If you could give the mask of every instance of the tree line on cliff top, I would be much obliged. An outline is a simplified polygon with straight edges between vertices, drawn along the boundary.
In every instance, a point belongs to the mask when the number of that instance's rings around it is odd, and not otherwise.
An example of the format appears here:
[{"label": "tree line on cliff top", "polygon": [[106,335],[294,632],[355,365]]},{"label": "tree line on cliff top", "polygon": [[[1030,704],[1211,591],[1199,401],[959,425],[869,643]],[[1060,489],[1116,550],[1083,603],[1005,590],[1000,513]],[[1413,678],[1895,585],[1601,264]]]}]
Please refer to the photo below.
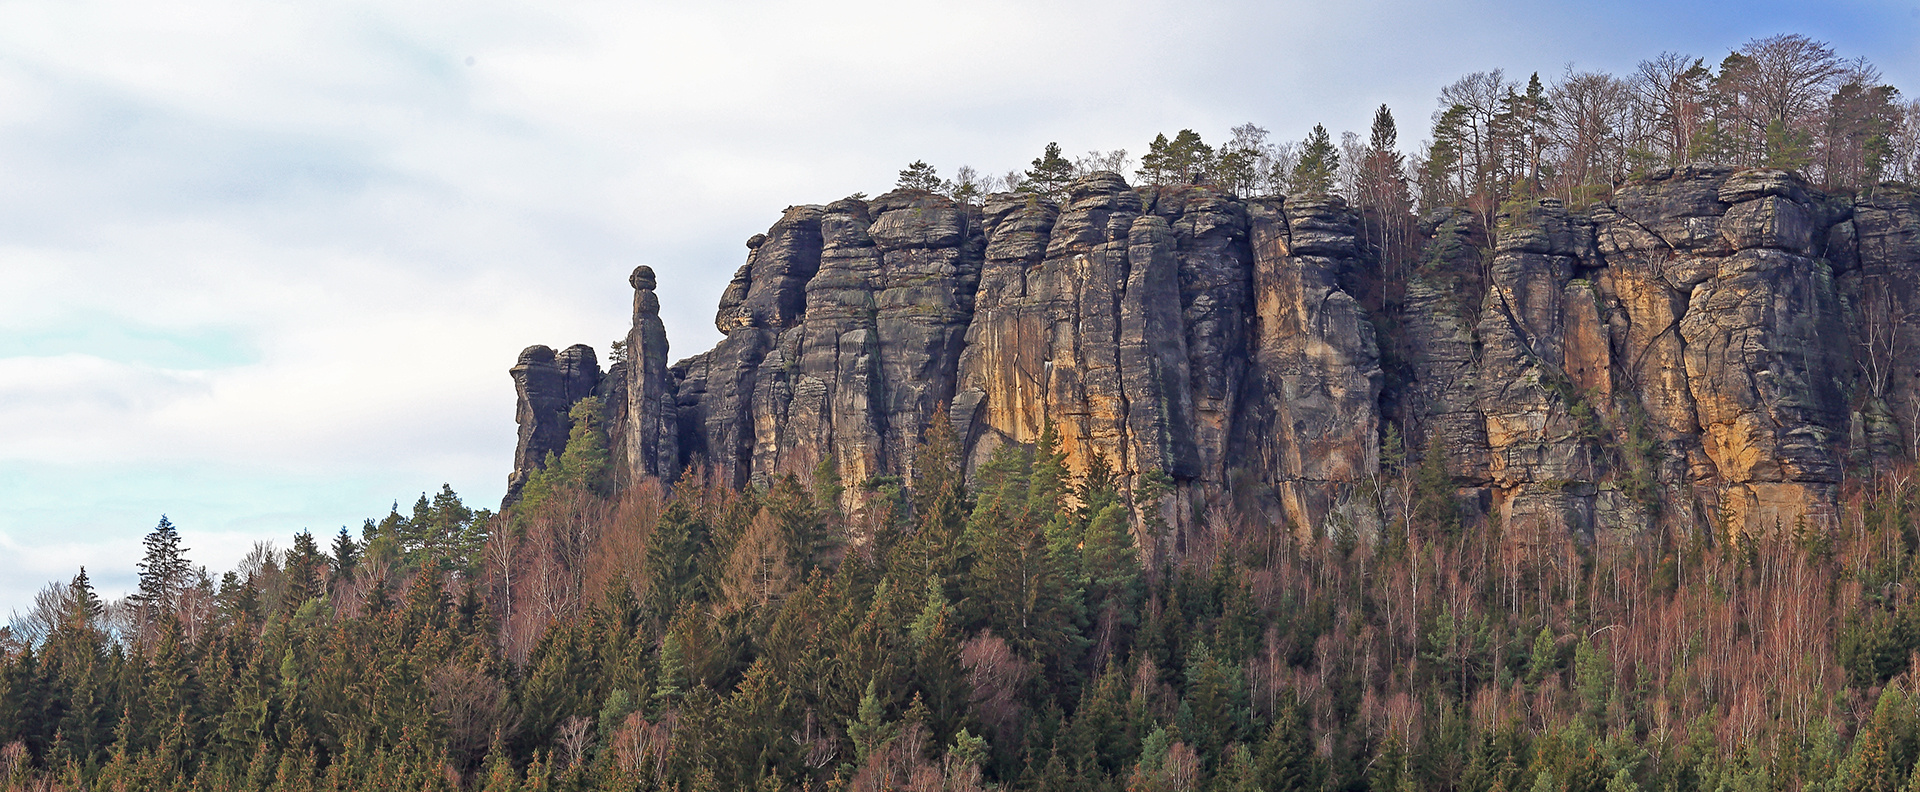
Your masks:
[{"label": "tree line on cliff top", "polygon": [[1642,62],[1627,76],[1569,68],[1546,81],[1536,72],[1522,81],[1500,69],[1466,75],[1441,89],[1428,136],[1409,154],[1398,151],[1395,116],[1382,104],[1368,136],[1344,132],[1337,141],[1319,124],[1302,141],[1278,141],[1254,123],[1237,126],[1217,149],[1192,130],[1156,137],[1136,163],[1126,150],[1096,151],[1068,160],[1054,143],[1028,168],[993,177],[965,166],[949,181],[922,161],[901,172],[898,185],[945,193],[962,200],[977,200],[994,191],[1023,189],[1056,196],[1070,179],[1096,171],[1116,171],[1147,185],[1208,184],[1245,197],[1335,192],[1363,201],[1371,181],[1402,180],[1421,207],[1465,205],[1484,211],[1513,196],[1558,197],[1572,207],[1593,202],[1634,174],[1691,163],[1788,168],[1833,191],[1859,192],[1885,179],[1909,181],[1920,173],[1920,101],[1906,101],[1865,58],[1844,59],[1828,45],[1802,35],[1786,34],[1752,40],[1713,65],[1702,58],[1668,52]]}]

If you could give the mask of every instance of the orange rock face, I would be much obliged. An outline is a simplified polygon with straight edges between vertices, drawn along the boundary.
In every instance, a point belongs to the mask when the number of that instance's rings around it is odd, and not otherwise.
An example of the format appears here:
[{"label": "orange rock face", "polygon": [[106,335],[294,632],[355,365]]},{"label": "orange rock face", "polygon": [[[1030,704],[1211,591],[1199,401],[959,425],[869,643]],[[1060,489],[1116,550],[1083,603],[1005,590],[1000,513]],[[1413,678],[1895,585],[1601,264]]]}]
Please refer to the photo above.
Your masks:
[{"label": "orange rock face", "polygon": [[[1176,551],[1193,532],[1221,529],[1223,509],[1254,510],[1304,536],[1379,530],[1410,503],[1408,468],[1382,469],[1382,439],[1397,437],[1409,468],[1432,443],[1455,481],[1463,519],[1493,521],[1515,531],[1569,530],[1586,539],[1647,530],[1759,532],[1830,525],[1844,467],[1914,455],[1920,433],[1920,199],[1894,188],[1857,201],[1827,198],[1785,171],[1686,168],[1658,172],[1579,212],[1548,199],[1486,218],[1448,209],[1422,220],[1427,252],[1390,291],[1354,211],[1338,198],[1244,199],[1204,187],[1133,188],[1115,173],[1093,173],[1072,184],[1058,202],[1029,193],[992,195],[979,207],[914,190],[789,209],[752,249],[719,303],[720,345],[668,367],[651,272],[634,274],[635,317],[625,356],[603,379],[586,376],[574,349],[571,375],[535,347],[516,369],[523,423],[516,482],[565,434],[565,408],[590,390],[607,393],[623,480],[673,477],[699,463],[740,487],[829,464],[850,485],[894,475],[911,487],[915,452],[935,421],[951,425],[971,471],[1004,446],[1033,443],[1051,427],[1076,474],[1102,460],[1129,490],[1160,474],[1176,484],[1161,502],[1133,505],[1168,518],[1174,534],[1155,538]],[[1369,310],[1356,294],[1404,294]],[[846,507],[861,508],[862,488],[849,486]]]}]

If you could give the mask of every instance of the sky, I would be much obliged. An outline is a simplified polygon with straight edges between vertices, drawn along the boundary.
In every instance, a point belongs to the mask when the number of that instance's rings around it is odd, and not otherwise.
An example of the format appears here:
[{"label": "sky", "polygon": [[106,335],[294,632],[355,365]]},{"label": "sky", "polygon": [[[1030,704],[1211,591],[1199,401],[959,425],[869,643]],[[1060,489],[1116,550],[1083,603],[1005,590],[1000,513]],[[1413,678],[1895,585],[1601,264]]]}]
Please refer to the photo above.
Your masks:
[{"label": "sky", "polygon": [[360,2],[356,0],[0,0],[0,616],[26,606],[35,590],[84,566],[107,596],[131,589],[142,538],[165,513],[216,578],[259,540],[285,547],[300,529],[326,536],[449,483],[471,506],[498,504],[516,438],[509,367],[525,345],[589,343],[601,352],[627,329],[632,266],[653,266],[675,359],[710,347],[717,295],[745,255],[744,240],[772,223],[785,206],[883,192],[911,160],[1005,174],[1057,141],[1067,153],[1144,147],[1154,135],[1192,128],[1215,143],[1246,121],[1296,141],[1314,125],[1364,132],[1375,106],[1393,107],[1409,148],[1427,128],[1439,88],[1474,70],[1553,76],[1568,68],[1622,72],[1665,50],[1717,59],[1751,38],[1797,31],[1874,62],[1890,83],[1920,95],[1920,0],[1900,2],[1256,2],[632,2]]}]

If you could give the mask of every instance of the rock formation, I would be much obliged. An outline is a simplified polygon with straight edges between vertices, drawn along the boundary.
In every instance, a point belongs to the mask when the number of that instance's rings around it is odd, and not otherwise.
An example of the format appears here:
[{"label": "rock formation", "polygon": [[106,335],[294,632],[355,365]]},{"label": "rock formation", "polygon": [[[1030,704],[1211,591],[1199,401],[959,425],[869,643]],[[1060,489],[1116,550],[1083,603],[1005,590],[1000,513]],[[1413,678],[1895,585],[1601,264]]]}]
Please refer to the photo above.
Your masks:
[{"label": "rock formation", "polygon": [[651,269],[634,271],[635,309],[624,358],[602,379],[590,349],[530,347],[512,370],[520,396],[520,443],[509,495],[565,439],[567,406],[592,392],[604,394],[621,480],[672,479],[696,464],[741,487],[829,466],[848,484],[846,508],[860,508],[864,483],[890,475],[912,485],[915,453],[933,421],[949,421],[971,471],[1007,444],[1032,444],[1051,426],[1076,473],[1102,458],[1129,490],[1160,474],[1175,484],[1160,503],[1135,503],[1173,524],[1170,547],[1234,509],[1256,509],[1303,535],[1380,529],[1381,508],[1407,502],[1410,477],[1382,469],[1382,438],[1406,438],[1410,468],[1427,444],[1437,444],[1465,518],[1491,520],[1511,531],[1571,530],[1587,541],[1646,530],[1759,532],[1830,524],[1846,466],[1913,454],[1920,433],[1920,198],[1894,187],[1857,200],[1826,197],[1784,171],[1691,167],[1652,173],[1584,212],[1547,200],[1507,207],[1492,219],[1448,209],[1422,219],[1426,248],[1390,315],[1355,298],[1386,275],[1357,236],[1358,215],[1339,198],[1243,199],[1202,186],[1136,188],[1109,172],[1075,181],[1059,204],[1035,194],[995,194],[976,207],[913,189],[789,209],[750,249],[720,301],[718,346],[669,366]]},{"label": "rock formation", "polygon": [[570,410],[577,401],[595,393],[604,382],[593,348],[583,345],[574,345],[558,353],[542,344],[524,349],[510,371],[515,383],[517,399],[516,420],[520,430],[505,502],[512,503],[533,472],[542,468],[549,454],[557,455],[564,450],[571,430]]}]

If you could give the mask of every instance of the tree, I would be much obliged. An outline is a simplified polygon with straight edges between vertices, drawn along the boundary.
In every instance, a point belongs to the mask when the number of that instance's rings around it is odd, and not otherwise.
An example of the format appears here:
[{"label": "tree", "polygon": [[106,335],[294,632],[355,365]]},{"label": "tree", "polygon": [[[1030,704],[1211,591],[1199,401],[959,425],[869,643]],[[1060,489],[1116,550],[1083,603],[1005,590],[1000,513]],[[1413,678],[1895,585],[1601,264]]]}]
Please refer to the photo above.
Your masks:
[{"label": "tree", "polygon": [[1467,175],[1469,168],[1465,158],[1467,150],[1468,109],[1462,105],[1455,105],[1436,114],[1431,142],[1426,151],[1420,186],[1422,208],[1427,211],[1457,204],[1465,200],[1468,188]]},{"label": "tree", "polygon": [[938,192],[942,190],[943,184],[934,167],[921,160],[916,160],[905,169],[899,171],[895,186],[899,189],[924,190],[930,192]]},{"label": "tree", "polygon": [[956,171],[955,179],[942,183],[940,191],[959,202],[976,205],[980,203],[993,188],[993,179],[983,175],[970,166],[962,165]]},{"label": "tree", "polygon": [[1728,61],[1732,69],[1723,69],[1722,77],[1730,90],[1738,91],[1745,100],[1738,115],[1757,131],[1776,121],[1783,125],[1795,124],[1810,116],[1830,92],[1835,81],[1847,73],[1846,65],[1827,44],[1799,34],[1782,34],[1748,41],[1737,54],[1740,58]]},{"label": "tree", "polygon": [[1303,144],[1301,156],[1293,174],[1293,186],[1297,193],[1310,196],[1322,196],[1331,193],[1339,166],[1339,155],[1323,125],[1316,124]]},{"label": "tree", "polygon": [[1031,168],[1025,172],[1025,182],[1020,189],[1046,196],[1055,200],[1062,200],[1065,196],[1065,187],[1072,178],[1073,164],[1063,157],[1058,142],[1051,142],[1046,145],[1042,156],[1033,160]]},{"label": "tree", "polygon": [[1705,106],[1711,73],[1704,65],[1703,59],[1671,52],[1665,52],[1655,58],[1640,62],[1630,80],[1637,114],[1645,126],[1644,137],[1632,144],[1642,152],[1648,164],[1680,165],[1694,149],[1694,140],[1705,120]]},{"label": "tree", "polygon": [[296,611],[307,601],[322,594],[320,587],[329,563],[309,530],[294,535],[292,548],[286,555],[284,572],[285,576],[284,610],[289,613]]},{"label": "tree", "polygon": [[[1397,150],[1397,126],[1390,109],[1383,104],[1375,111],[1367,146],[1357,172],[1355,201],[1362,220],[1360,231],[1363,242],[1372,248],[1382,266],[1384,289],[1403,289],[1407,271],[1415,257],[1413,205],[1405,172],[1405,157]],[[1397,295],[1380,295],[1381,302],[1397,302]]]},{"label": "tree", "polygon": [[190,583],[191,565],[184,555],[187,548],[181,546],[181,537],[168,518],[163,514],[157,526],[143,541],[145,552],[143,560],[136,565],[139,573],[139,584],[134,599],[139,608],[139,623],[143,634],[162,619],[171,618]]},{"label": "tree", "polygon": [[350,577],[357,563],[361,547],[352,537],[346,528],[342,525],[332,545],[333,577],[337,580]]},{"label": "tree", "polygon": [[85,567],[81,566],[76,575],[67,586],[69,608],[66,615],[67,623],[89,628],[101,617],[106,609],[92,587]]},{"label": "tree", "polygon": [[1156,186],[1165,185],[1168,181],[1167,150],[1171,144],[1163,133],[1157,135],[1149,144],[1147,152],[1141,159],[1141,166],[1136,172],[1136,177],[1143,182]]},{"label": "tree", "polygon": [[1443,139],[1441,125],[1448,126],[1444,133],[1454,141],[1460,157],[1455,169],[1459,200],[1478,205],[1482,212],[1505,199],[1500,175],[1504,168],[1494,122],[1513,87],[1500,68],[1491,71],[1472,73],[1443,88],[1440,97],[1441,113],[1436,118],[1435,141]]},{"label": "tree", "polygon": [[720,580],[723,607],[728,611],[753,611],[779,601],[793,585],[795,577],[785,530],[773,513],[763,507],[748,525],[747,531],[736,541],[728,562],[725,574]]},{"label": "tree", "polygon": [[1196,131],[1184,128],[1170,142],[1163,133],[1157,136],[1142,159],[1141,178],[1155,185],[1179,185],[1199,183],[1208,180],[1216,164],[1215,150],[1203,141]]},{"label": "tree", "polygon": [[[1556,154],[1554,192],[1575,207],[1610,193],[1613,184],[1625,178],[1633,162],[1628,152],[1631,139],[1644,134],[1636,128],[1633,87],[1627,82],[1600,72],[1567,73],[1553,85],[1547,96],[1550,118],[1548,126]],[[1644,149],[1638,156],[1643,166],[1653,159]]]},{"label": "tree", "polygon": [[1213,176],[1214,183],[1229,191],[1242,196],[1260,195],[1270,191],[1265,166],[1271,158],[1270,145],[1266,142],[1268,130],[1248,123],[1232,128],[1232,139],[1221,148],[1214,165]]},{"label": "tree", "polygon": [[1531,75],[1524,94],[1509,87],[1499,103],[1499,109],[1489,123],[1489,130],[1496,146],[1496,169],[1504,186],[1526,193],[1536,193],[1541,186],[1543,165],[1552,120],[1543,85],[1536,73]]},{"label": "tree", "polygon": [[1892,141],[1902,120],[1901,110],[1897,102],[1899,90],[1887,85],[1871,85],[1855,79],[1840,87],[1828,101],[1826,126],[1820,148],[1822,170],[1825,182],[1831,187],[1856,191],[1871,187],[1879,181],[1885,172],[1893,150]]}]

